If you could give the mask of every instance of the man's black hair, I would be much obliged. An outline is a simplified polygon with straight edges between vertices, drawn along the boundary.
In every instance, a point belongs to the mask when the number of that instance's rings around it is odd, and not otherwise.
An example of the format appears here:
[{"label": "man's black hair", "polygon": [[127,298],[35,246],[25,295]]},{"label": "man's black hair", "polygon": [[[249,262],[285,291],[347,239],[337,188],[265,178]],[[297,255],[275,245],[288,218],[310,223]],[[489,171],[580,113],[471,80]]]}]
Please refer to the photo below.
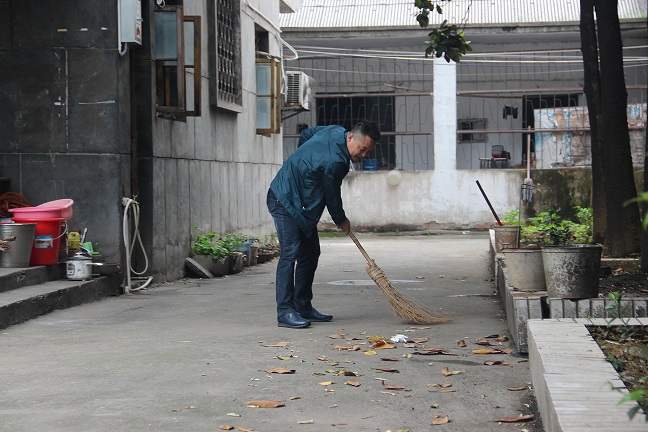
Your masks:
[{"label": "man's black hair", "polygon": [[370,137],[376,142],[380,141],[381,133],[378,126],[375,122],[365,120],[361,120],[354,126],[351,132]]}]

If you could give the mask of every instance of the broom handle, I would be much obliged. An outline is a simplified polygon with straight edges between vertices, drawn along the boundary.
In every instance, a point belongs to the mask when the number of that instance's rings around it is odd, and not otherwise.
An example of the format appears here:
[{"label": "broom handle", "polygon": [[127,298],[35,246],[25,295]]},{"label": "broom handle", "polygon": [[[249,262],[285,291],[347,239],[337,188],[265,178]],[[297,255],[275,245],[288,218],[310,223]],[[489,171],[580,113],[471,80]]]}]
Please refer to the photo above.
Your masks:
[{"label": "broom handle", "polygon": [[348,235],[353,241],[356,245],[367,261],[370,266],[373,262],[373,261],[362,246],[356,237],[353,233],[353,232],[349,231]]}]

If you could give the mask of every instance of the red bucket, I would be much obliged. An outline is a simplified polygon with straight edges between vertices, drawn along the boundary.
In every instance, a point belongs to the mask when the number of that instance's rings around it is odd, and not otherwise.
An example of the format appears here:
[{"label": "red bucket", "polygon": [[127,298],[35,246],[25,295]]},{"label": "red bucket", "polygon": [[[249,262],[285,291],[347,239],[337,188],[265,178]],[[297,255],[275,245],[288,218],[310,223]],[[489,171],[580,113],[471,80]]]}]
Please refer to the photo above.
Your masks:
[{"label": "red bucket", "polygon": [[58,263],[60,238],[65,234],[64,225],[64,219],[60,218],[30,218],[14,217],[13,221],[17,223],[36,223],[35,234],[30,261],[30,266],[34,266],[53,265]]}]

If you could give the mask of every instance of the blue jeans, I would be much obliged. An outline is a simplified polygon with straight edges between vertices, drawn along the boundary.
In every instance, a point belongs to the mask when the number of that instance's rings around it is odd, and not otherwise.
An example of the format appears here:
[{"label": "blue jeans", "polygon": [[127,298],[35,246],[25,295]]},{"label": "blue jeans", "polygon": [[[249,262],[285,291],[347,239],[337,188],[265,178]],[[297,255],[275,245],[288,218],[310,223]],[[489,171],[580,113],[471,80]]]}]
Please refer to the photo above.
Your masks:
[{"label": "blue jeans", "polygon": [[278,316],[294,311],[307,311],[313,308],[311,302],[313,297],[312,286],[320,254],[319,238],[316,231],[311,237],[306,236],[295,220],[280,203],[273,192],[269,189],[267,199],[268,209],[274,220],[275,225],[281,250],[276,273],[276,299]]}]

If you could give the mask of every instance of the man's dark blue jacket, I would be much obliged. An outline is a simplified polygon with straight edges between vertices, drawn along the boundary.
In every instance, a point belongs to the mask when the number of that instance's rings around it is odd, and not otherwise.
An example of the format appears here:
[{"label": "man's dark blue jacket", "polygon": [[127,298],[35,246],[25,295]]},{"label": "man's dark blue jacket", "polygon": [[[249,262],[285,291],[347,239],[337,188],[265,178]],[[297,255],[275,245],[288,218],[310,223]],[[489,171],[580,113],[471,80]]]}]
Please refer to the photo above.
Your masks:
[{"label": "man's dark blue jacket", "polygon": [[339,225],[346,220],[341,197],[341,184],[349,169],[351,159],[346,143],[347,133],[342,126],[332,126],[318,126],[307,129],[302,132],[300,142],[304,141],[286,161],[271,183],[270,187],[282,205],[296,221],[304,233],[310,237],[317,229],[317,224],[326,206],[335,224]]}]

